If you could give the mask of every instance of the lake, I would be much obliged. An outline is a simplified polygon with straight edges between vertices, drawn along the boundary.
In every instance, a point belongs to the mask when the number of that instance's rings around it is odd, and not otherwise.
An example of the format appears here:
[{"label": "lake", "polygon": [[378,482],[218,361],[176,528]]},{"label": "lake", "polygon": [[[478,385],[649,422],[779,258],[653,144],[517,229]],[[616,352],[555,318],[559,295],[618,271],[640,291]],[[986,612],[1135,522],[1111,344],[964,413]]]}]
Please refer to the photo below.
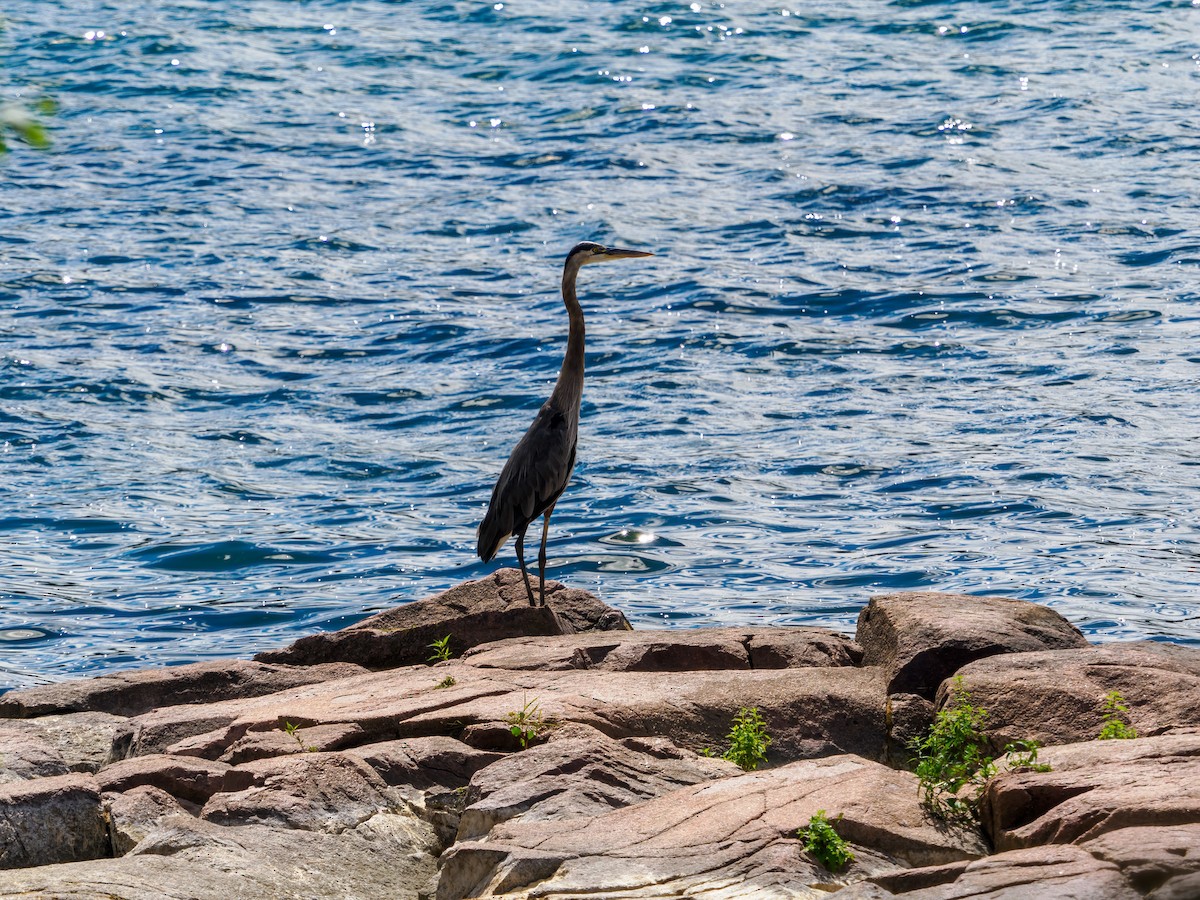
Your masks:
[{"label": "lake", "polygon": [[799,623],[848,630],[873,594],[926,589],[1026,598],[1054,607],[1096,641],[1152,638],[1200,645],[1200,261],[1199,2],[1057,2],[565,3],[550,2],[85,0],[69,4],[12,0],[4,9],[2,97],[19,104],[54,98],[49,151],[12,145],[0,162],[0,689],[125,668],[248,655],[515,564],[511,542],[489,566],[474,557],[475,531],[497,473],[554,382],[567,334],[558,286],[565,253],[583,238],[654,251],[656,257],[583,270],[579,290],[588,321],[588,364],[577,469],[551,524],[549,576],[596,592],[642,628]]}]

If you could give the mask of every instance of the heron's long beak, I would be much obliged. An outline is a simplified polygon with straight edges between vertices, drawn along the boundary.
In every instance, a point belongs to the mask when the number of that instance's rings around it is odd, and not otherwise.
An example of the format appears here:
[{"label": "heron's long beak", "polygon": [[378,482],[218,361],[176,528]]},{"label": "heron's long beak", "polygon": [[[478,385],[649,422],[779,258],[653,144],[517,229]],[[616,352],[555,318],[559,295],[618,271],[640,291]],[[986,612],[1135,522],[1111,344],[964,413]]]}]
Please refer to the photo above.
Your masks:
[{"label": "heron's long beak", "polygon": [[604,252],[604,257],[611,259],[637,258],[653,256],[654,254],[650,252],[627,249],[613,248],[609,248]]}]

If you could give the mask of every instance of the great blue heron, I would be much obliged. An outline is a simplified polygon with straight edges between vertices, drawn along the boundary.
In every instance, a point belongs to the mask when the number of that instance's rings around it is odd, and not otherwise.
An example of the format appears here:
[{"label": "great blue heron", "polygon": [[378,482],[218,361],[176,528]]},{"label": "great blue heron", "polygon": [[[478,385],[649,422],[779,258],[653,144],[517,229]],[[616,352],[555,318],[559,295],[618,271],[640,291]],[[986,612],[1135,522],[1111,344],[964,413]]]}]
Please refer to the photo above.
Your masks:
[{"label": "great blue heron", "polygon": [[478,528],[477,554],[486,563],[493,558],[510,536],[516,535],[516,552],[531,607],[536,605],[524,557],[524,540],[528,526],[540,515],[544,516],[539,557],[539,593],[541,604],[545,606],[545,573],[548,524],[556,502],[567,485],[575,463],[580,405],[584,380],[585,332],[583,313],[576,296],[576,277],[581,266],[611,260],[652,256],[649,252],[611,248],[592,242],[581,242],[571,250],[565,262],[562,280],[562,295],[569,317],[569,333],[566,351],[557,381],[549,398],[542,406],[532,424],[513,450],[494,487],[487,512]]}]

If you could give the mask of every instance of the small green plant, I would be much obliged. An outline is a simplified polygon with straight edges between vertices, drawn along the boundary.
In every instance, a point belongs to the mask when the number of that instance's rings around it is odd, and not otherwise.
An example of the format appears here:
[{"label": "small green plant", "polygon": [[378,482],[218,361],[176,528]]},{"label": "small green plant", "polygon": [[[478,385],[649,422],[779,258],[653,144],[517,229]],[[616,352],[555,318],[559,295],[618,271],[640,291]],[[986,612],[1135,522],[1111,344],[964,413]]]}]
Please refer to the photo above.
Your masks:
[{"label": "small green plant", "polygon": [[452,676],[448,675],[440,681],[435,687],[441,689],[452,687],[456,684],[456,679]]},{"label": "small green plant", "polygon": [[[937,715],[929,733],[923,738],[915,738],[909,746],[913,753],[923,805],[937,817],[945,819],[977,819],[979,801],[984,785],[999,769],[990,751],[991,746],[985,732],[988,713],[984,708],[971,705],[962,677],[954,678],[948,703]],[[1037,763],[1038,741],[1025,740],[1011,743],[1004,748],[1006,769],[1027,768],[1037,771],[1049,771],[1049,766]]]},{"label": "small green plant", "polygon": [[1049,764],[1037,762],[1038,751],[1042,745],[1038,740],[1019,740],[1005,745],[1004,754],[1006,755],[1005,768],[1009,770],[1025,769],[1040,772],[1049,772],[1052,768]]},{"label": "small green plant", "polygon": [[[847,843],[836,831],[832,822],[828,820],[824,810],[819,810],[810,818],[808,826],[797,830],[797,837],[804,842],[804,849],[813,856],[830,872],[837,872],[854,860],[854,855],[849,849]],[[834,821],[841,820],[840,814]]]},{"label": "small green plant", "polygon": [[1098,740],[1119,739],[1132,739],[1138,737],[1137,730],[1128,722],[1128,715],[1129,709],[1119,691],[1114,690],[1105,696],[1104,709],[1106,713],[1104,724],[1097,738]]},{"label": "small green plant", "polygon": [[284,720],[282,730],[288,735],[294,738],[297,742],[301,750],[308,752],[318,752],[317,746],[306,746],[298,733],[301,725]]},{"label": "small green plant", "polygon": [[522,710],[506,713],[506,720],[510,726],[510,732],[519,742],[522,749],[526,749],[530,743],[535,742],[548,723],[541,712],[536,699],[525,702]]},{"label": "small green plant", "polygon": [[435,663],[445,661],[451,659],[451,652],[450,645],[451,635],[448,634],[442,638],[433,641],[429,646],[432,652],[428,659],[429,663]]},{"label": "small green plant", "polygon": [[765,723],[756,707],[742,707],[738,712],[734,719],[728,738],[730,744],[729,749],[722,754],[722,758],[732,761],[745,771],[754,771],[761,763],[766,761],[766,750],[772,741],[765,731]]}]

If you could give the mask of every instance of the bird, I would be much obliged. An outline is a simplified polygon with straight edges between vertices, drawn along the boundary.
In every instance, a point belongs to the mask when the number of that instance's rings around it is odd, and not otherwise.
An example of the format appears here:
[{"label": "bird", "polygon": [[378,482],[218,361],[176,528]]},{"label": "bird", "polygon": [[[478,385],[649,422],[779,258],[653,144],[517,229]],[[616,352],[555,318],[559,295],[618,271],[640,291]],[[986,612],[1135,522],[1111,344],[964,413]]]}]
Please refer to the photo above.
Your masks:
[{"label": "bird", "polygon": [[564,263],[561,291],[569,319],[568,344],[555,386],[523,437],[518,441],[495,483],[487,511],[477,529],[477,553],[484,564],[492,560],[510,537],[516,535],[515,548],[530,606],[537,606],[524,557],[524,542],[528,526],[540,516],[544,517],[538,561],[540,605],[545,606],[546,545],[550,518],[556,503],[567,486],[575,464],[580,407],[584,380],[585,329],[583,312],[576,295],[576,279],[581,266],[616,260],[654,256],[651,252],[610,247],[586,240],[572,248]]}]

